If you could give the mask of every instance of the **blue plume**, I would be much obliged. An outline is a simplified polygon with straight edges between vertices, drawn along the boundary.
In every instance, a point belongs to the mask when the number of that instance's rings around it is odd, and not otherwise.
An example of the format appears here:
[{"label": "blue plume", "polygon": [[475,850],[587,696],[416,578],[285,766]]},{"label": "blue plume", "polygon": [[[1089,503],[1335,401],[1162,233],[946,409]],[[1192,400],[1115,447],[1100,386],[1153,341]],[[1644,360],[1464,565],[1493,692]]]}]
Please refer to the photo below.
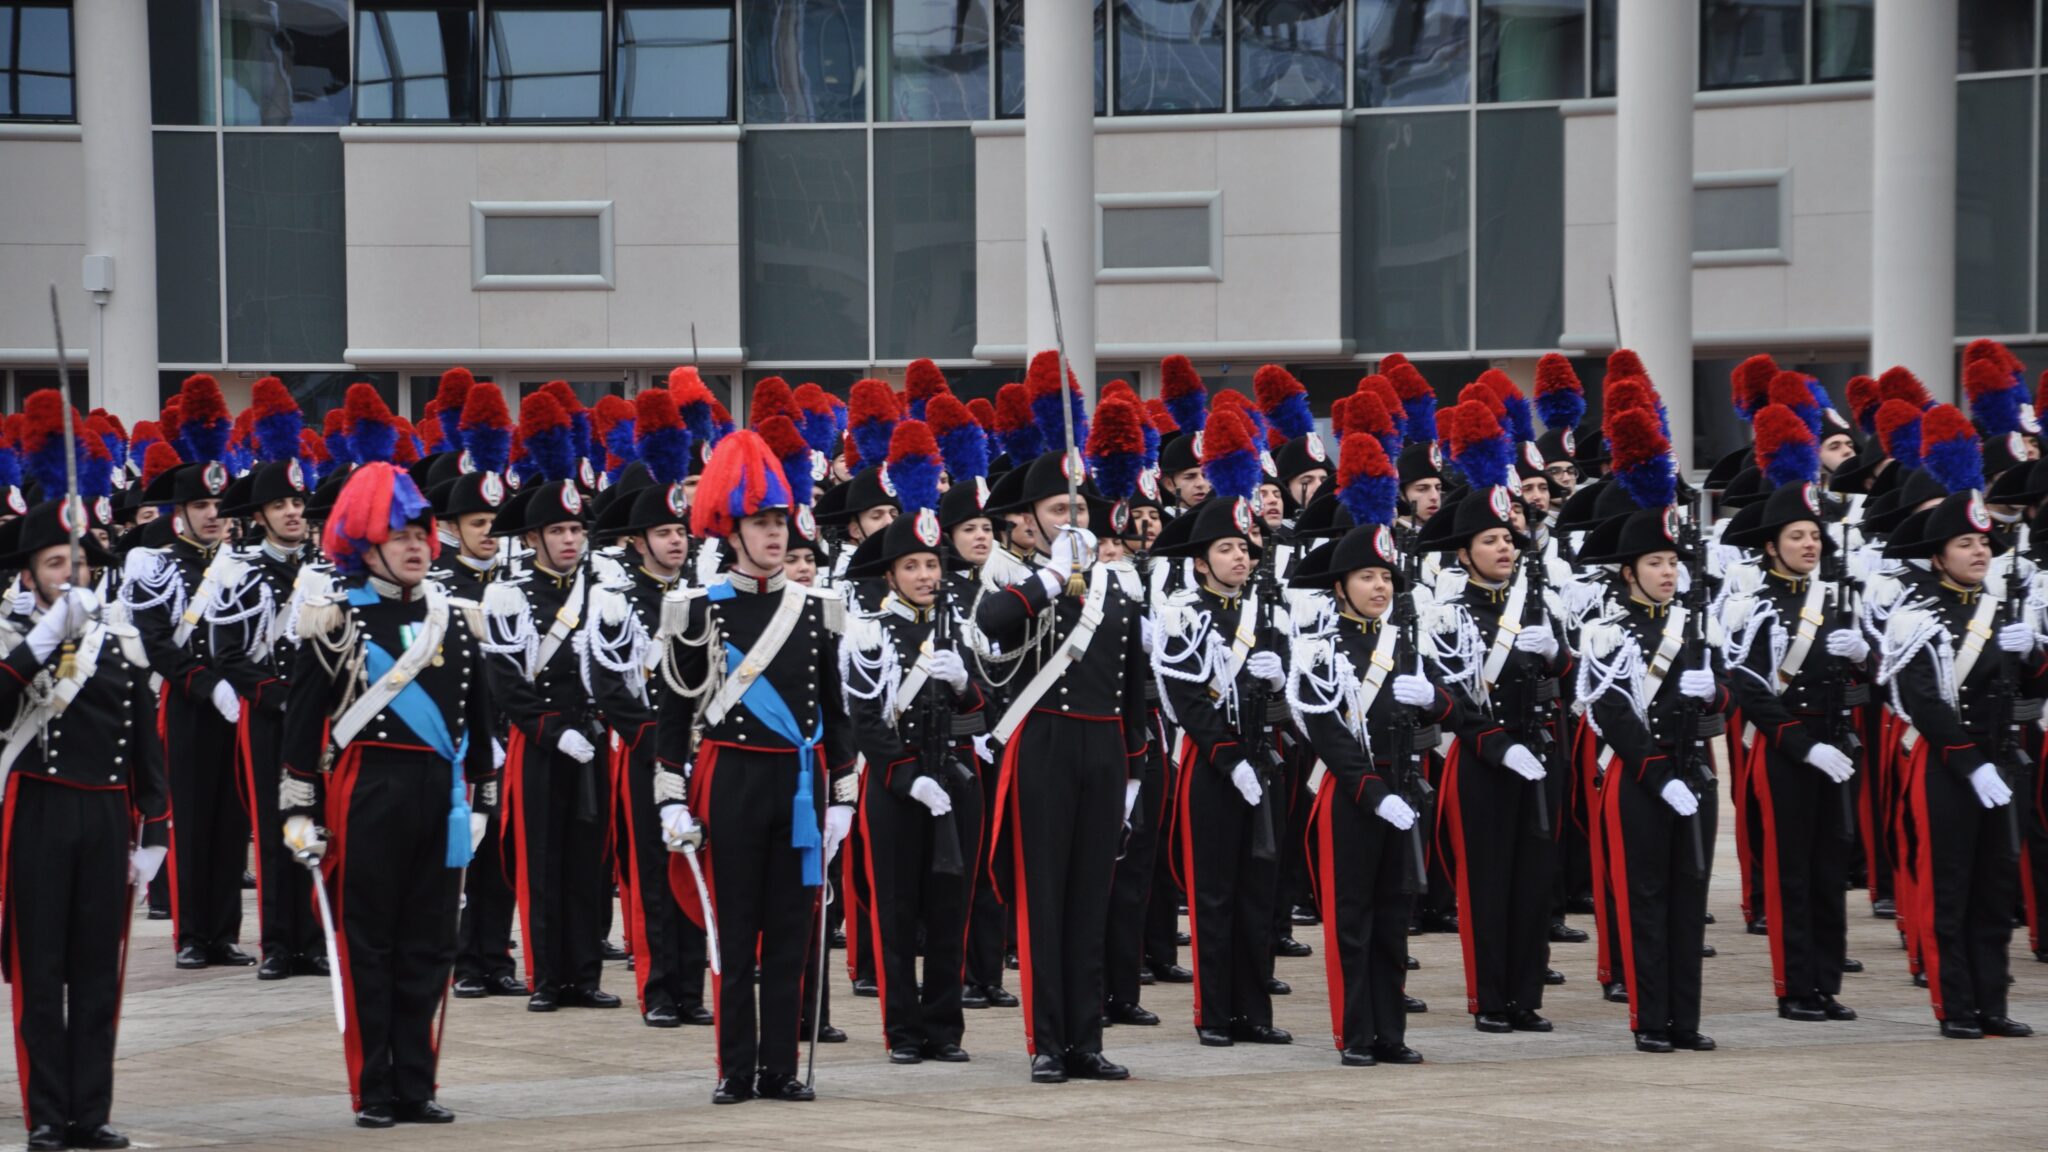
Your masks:
[{"label": "blue plume", "polygon": [[1534,402],[1536,413],[1547,429],[1575,429],[1584,415],[1586,404],[1583,394],[1566,389],[1555,389],[1548,392],[1539,392]]},{"label": "blue plume", "polygon": [[888,459],[890,443],[894,426],[894,421],[875,420],[867,422],[852,429],[851,434],[863,468],[871,467],[884,462]]},{"label": "blue plume", "polygon": [[530,435],[526,439],[526,458],[546,481],[572,480],[576,474],[581,438],[577,436],[573,422],[548,428]]},{"label": "blue plume", "polygon": [[681,482],[689,476],[692,437],[686,427],[676,426],[651,430],[638,441],[638,458],[646,464],[652,477],[659,483],[667,484]]},{"label": "blue plume", "polygon": [[[888,463],[888,478],[897,490],[898,498],[906,514],[917,509],[936,508],[939,501],[938,483],[940,472],[939,461],[920,452],[908,454]],[[863,463],[870,459],[863,455]],[[880,459],[888,459],[885,453]]]},{"label": "blue plume", "polygon": [[1035,422],[1020,426],[1006,433],[999,433],[1003,451],[1013,463],[1019,466],[1027,465],[1048,449]]},{"label": "blue plume", "polygon": [[936,438],[947,474],[957,482],[966,482],[970,477],[986,476],[989,462],[986,433],[978,425],[970,421]]},{"label": "blue plume", "polygon": [[624,468],[639,457],[635,436],[635,419],[623,418],[615,423],[606,438],[604,448],[609,455],[617,458],[619,462],[616,466],[607,468],[606,475],[609,481],[616,482]]},{"label": "blue plume", "polygon": [[12,447],[0,447],[0,489],[21,487],[22,478],[20,458]]},{"label": "blue plume", "polygon": [[1157,465],[1161,446],[1161,436],[1157,428],[1148,423],[1142,428],[1145,444],[1144,459],[1145,465],[1149,468]]},{"label": "blue plume", "polygon": [[1361,473],[1339,490],[1338,499],[1357,525],[1392,523],[1397,503],[1399,482],[1397,475],[1373,475]]},{"label": "blue plume", "polygon": [[1676,498],[1676,473],[1674,460],[1669,453],[1662,453],[1643,462],[1634,468],[1615,473],[1617,481],[1640,508],[1660,508],[1673,504]]},{"label": "blue plume", "polygon": [[1796,442],[1788,441],[1772,453],[1764,474],[1767,481],[1772,488],[1809,482],[1819,475],[1820,465],[1817,444],[1801,440]]},{"label": "blue plume", "polygon": [[1516,395],[1504,398],[1503,404],[1513,438],[1518,441],[1527,441],[1536,439],[1532,421],[1531,407],[1526,397]]},{"label": "blue plume", "polygon": [[1136,491],[1139,478],[1147,466],[1142,453],[1115,452],[1089,458],[1090,469],[1098,491],[1104,498],[1113,501],[1127,500]]},{"label": "blue plume", "polygon": [[80,496],[90,499],[111,495],[113,491],[112,477],[113,461],[112,457],[102,458],[90,453],[83,453],[77,461]]},{"label": "blue plume", "polygon": [[1264,476],[1263,466],[1257,452],[1247,449],[1239,449],[1203,463],[1202,468],[1214,491],[1214,496],[1225,499],[1236,498],[1251,499]]},{"label": "blue plume", "polygon": [[800,432],[811,449],[829,456],[836,452],[839,430],[832,411],[805,408],[799,410],[797,424]]},{"label": "blue plume", "polygon": [[789,487],[791,506],[812,504],[814,493],[814,482],[811,469],[812,463],[807,450],[804,455],[793,455],[779,460]]},{"label": "blue plume", "polygon": [[357,461],[345,433],[337,431],[326,434],[323,438],[333,463],[332,467],[344,467]]},{"label": "blue plume", "polygon": [[1297,438],[1314,429],[1315,419],[1305,392],[1294,392],[1280,399],[1267,415],[1273,426],[1278,428],[1283,436],[1289,439]]}]

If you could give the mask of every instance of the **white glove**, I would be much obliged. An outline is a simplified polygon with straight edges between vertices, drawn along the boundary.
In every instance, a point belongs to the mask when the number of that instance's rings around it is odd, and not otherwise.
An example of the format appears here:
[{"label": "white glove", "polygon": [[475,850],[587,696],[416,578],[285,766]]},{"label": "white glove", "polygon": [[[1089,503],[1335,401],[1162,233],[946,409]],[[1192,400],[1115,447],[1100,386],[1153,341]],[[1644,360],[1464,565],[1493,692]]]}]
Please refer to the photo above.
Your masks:
[{"label": "white glove", "polygon": [[1510,747],[1503,758],[1505,766],[1528,781],[1536,781],[1544,778],[1547,774],[1545,767],[1539,758],[1524,745],[1517,744]]},{"label": "white glove", "polygon": [[1680,780],[1670,780],[1664,786],[1660,794],[1665,802],[1679,815],[1685,817],[1693,816],[1699,810],[1699,800],[1696,794]]},{"label": "white glove", "polygon": [[1866,640],[1853,629],[1839,629],[1830,633],[1826,642],[1826,650],[1830,655],[1842,658],[1854,663],[1861,663],[1869,654],[1869,646]]},{"label": "white glove", "polygon": [[955,694],[964,693],[968,682],[967,670],[959,654],[951,649],[943,649],[933,653],[928,666],[931,677],[948,685]]},{"label": "white glove", "polygon": [[316,865],[324,854],[326,844],[321,831],[310,816],[296,815],[287,818],[284,825],[284,843],[293,853],[298,862],[310,868]]},{"label": "white glove", "polygon": [[241,711],[241,702],[233,687],[227,681],[220,681],[213,687],[211,694],[211,701],[221,716],[229,723],[238,723]]},{"label": "white glove", "polygon": [[1140,791],[1141,781],[1136,779],[1126,781],[1124,800],[1124,818],[1128,823],[1134,810]]},{"label": "white glove", "polygon": [[1248,763],[1241,761],[1231,770],[1230,779],[1248,805],[1256,805],[1262,800],[1263,792],[1255,771]]},{"label": "white glove", "polygon": [[489,818],[486,814],[473,812],[470,817],[470,829],[471,851],[473,855],[477,852],[488,831]]},{"label": "white glove", "polygon": [[923,804],[934,817],[944,816],[952,811],[952,802],[945,789],[929,776],[917,778],[908,789],[910,798]]},{"label": "white glove", "polygon": [[1061,585],[1072,575],[1089,567],[1094,560],[1097,543],[1092,533],[1069,525],[1062,527],[1052,543],[1049,562],[1043,570],[1052,574]]},{"label": "white glove", "polygon": [[671,851],[679,851],[699,826],[685,804],[673,803],[660,808],[658,812],[665,843]]},{"label": "white glove", "polygon": [[1404,674],[1396,677],[1393,684],[1394,699],[1400,704],[1412,707],[1424,707],[1434,703],[1436,696],[1436,690],[1433,684],[1424,677],[1414,674]]},{"label": "white glove", "polygon": [[503,769],[506,757],[505,747],[501,741],[493,736],[492,741],[492,761],[494,770]]},{"label": "white glove", "polygon": [[1278,654],[1270,651],[1254,651],[1247,659],[1245,667],[1254,676],[1265,681],[1276,689],[1284,683],[1285,667]]},{"label": "white glove", "polygon": [[1987,808],[1997,808],[2011,802],[2013,791],[1992,765],[1984,764],[1975,769],[1968,778],[1983,806]]},{"label": "white glove", "polygon": [[558,738],[557,748],[579,763],[588,764],[595,758],[595,748],[581,732],[574,729],[565,729]]},{"label": "white glove", "polygon": [[130,854],[130,883],[138,888],[145,887],[152,882],[166,856],[166,847],[139,847]]},{"label": "white glove", "polygon": [[1712,700],[1716,691],[1716,682],[1712,673],[1703,669],[1691,669],[1681,673],[1679,684],[1681,694],[1703,700]]},{"label": "white glove", "polygon": [[1998,632],[1998,642],[2000,647],[2009,653],[2024,654],[2031,650],[2034,645],[2034,634],[2030,625],[2024,622],[2015,621],[2000,628]]},{"label": "white glove", "polygon": [[823,831],[824,860],[829,863],[834,859],[839,848],[851,831],[854,809],[849,805],[831,805],[826,810]]},{"label": "white glove", "polygon": [[983,763],[995,763],[995,752],[992,742],[992,738],[988,733],[971,737],[976,757]]},{"label": "white glove", "polygon": [[1155,643],[1155,627],[1150,615],[1139,617],[1141,637],[1141,645],[1144,652],[1149,655],[1153,652]]},{"label": "white glove", "polygon": [[66,600],[61,599],[46,612],[30,631],[27,639],[31,652],[39,663],[48,661],[69,632],[69,616]]},{"label": "white glove", "polygon": [[1532,626],[1525,628],[1517,634],[1514,643],[1514,648],[1519,651],[1535,654],[1546,660],[1553,658],[1558,651],[1558,644],[1554,635],[1547,626]]},{"label": "white glove", "polygon": [[1845,782],[1854,774],[1855,768],[1853,760],[1840,750],[1830,745],[1815,743],[1805,757],[1806,762],[1828,776],[1831,781],[1838,784]]},{"label": "white glove", "polygon": [[1405,831],[1412,827],[1417,819],[1417,813],[1400,795],[1390,794],[1381,801],[1376,810],[1378,816],[1398,830]]}]

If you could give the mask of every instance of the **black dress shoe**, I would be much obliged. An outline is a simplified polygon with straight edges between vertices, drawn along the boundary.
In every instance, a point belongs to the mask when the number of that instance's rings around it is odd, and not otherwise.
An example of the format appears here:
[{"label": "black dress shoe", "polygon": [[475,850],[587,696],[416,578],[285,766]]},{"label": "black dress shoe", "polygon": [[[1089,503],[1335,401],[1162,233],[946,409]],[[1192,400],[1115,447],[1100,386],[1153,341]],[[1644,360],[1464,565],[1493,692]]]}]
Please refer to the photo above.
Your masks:
[{"label": "black dress shoe", "polygon": [[877,982],[872,979],[855,979],[850,985],[854,995],[863,997],[876,998],[880,995]]},{"label": "black dress shoe", "polygon": [[1154,984],[1155,980],[1149,965],[1141,965],[1138,971],[1138,982],[1140,986],[1150,986]]},{"label": "black dress shoe", "polygon": [[607,939],[600,942],[600,951],[601,959],[608,962],[623,961],[630,959],[632,954]]},{"label": "black dress shoe", "polygon": [[1569,926],[1561,920],[1551,922],[1549,930],[1549,938],[1552,943],[1584,943],[1590,938],[1585,931]]},{"label": "black dress shoe", "polygon": [[1421,969],[1421,965],[1418,959],[1411,955],[1407,955],[1404,960],[1404,970],[1409,971],[1417,971]]},{"label": "black dress shoe", "polygon": [[1420,1053],[1413,1049],[1404,1045],[1383,1045],[1375,1044],[1370,1051],[1380,1063],[1396,1065],[1412,1065],[1424,1063],[1424,1059]]},{"label": "black dress shoe", "polygon": [[1295,905],[1291,909],[1290,918],[1292,923],[1296,925],[1317,925],[1321,923],[1321,918],[1318,910],[1311,906]]},{"label": "black dress shoe", "polygon": [[705,1006],[700,1004],[678,1009],[679,1018],[683,1024],[694,1026],[711,1026],[715,1019],[713,1012]]},{"label": "black dress shoe", "polygon": [[125,1149],[131,1146],[129,1137],[108,1125],[102,1124],[90,1130],[77,1126],[69,1127],[65,1138],[70,1148],[77,1149]]},{"label": "black dress shoe", "polygon": [[1106,1006],[1105,1016],[1114,1023],[1141,1026],[1157,1026],[1160,1022],[1158,1015],[1138,1004],[1116,1002],[1112,1001]]},{"label": "black dress shoe", "polygon": [[1404,1012],[1408,1014],[1421,1014],[1428,1012],[1428,1007],[1425,1001],[1415,996],[1404,994],[1403,999]]},{"label": "black dress shoe", "polygon": [[2048,949],[2042,949],[2033,951],[2033,956],[2036,962],[2043,963],[2048,963]]},{"label": "black dress shoe", "polygon": [[1515,1029],[1506,1015],[1493,1013],[1482,1013],[1475,1016],[1475,1029],[1481,1033],[1502,1034],[1511,1032]]},{"label": "black dress shoe", "polygon": [[660,1004],[651,1008],[643,1014],[643,1021],[647,1026],[657,1028],[679,1028],[682,1023],[678,1009],[671,1005]]},{"label": "black dress shoe", "polygon": [[278,954],[266,954],[258,966],[257,979],[265,981],[288,979],[292,973],[289,958]]},{"label": "black dress shoe", "polygon": [[1534,1011],[1527,1009],[1515,1009],[1508,1014],[1508,1019],[1513,1030],[1520,1032],[1548,1033],[1553,1031],[1553,1023]]},{"label": "black dress shoe", "polygon": [[621,998],[614,994],[594,987],[586,988],[563,989],[560,998],[562,1006],[602,1009],[618,1009],[622,1004]]},{"label": "black dress shoe", "polygon": [[356,1113],[355,1124],[359,1128],[384,1129],[394,1127],[396,1123],[393,1106],[386,1104],[370,1104],[365,1106]]},{"label": "black dress shoe", "polygon": [[1188,947],[1192,945],[1191,933],[1184,931],[1177,931],[1175,935],[1175,941],[1177,946],[1182,947]]},{"label": "black dress shoe", "polygon": [[1848,974],[1861,973],[1865,971],[1865,965],[1860,960],[1852,958],[1844,958],[1841,964],[1841,971]]},{"label": "black dress shoe", "polygon": [[177,969],[188,970],[202,969],[208,966],[206,950],[198,945],[189,945],[178,949],[175,962]]},{"label": "black dress shoe", "polygon": [[489,993],[485,983],[480,977],[466,976],[454,980],[451,993],[457,998],[470,999],[486,997]]},{"label": "black dress shoe", "polygon": [[432,1099],[423,1101],[397,1104],[394,1117],[401,1123],[428,1124],[449,1124],[456,1120],[455,1114]]},{"label": "black dress shoe", "polygon": [[1129,1079],[1128,1069],[1109,1060],[1101,1052],[1088,1053],[1070,1053],[1066,1060],[1067,1073],[1073,1078],[1109,1081],[1119,1081]]},{"label": "black dress shoe", "polygon": [[1767,936],[1769,932],[1766,918],[1760,916],[1753,921],[1746,925],[1745,931],[1750,935]]},{"label": "black dress shoe", "polygon": [[1913,974],[1911,979],[1912,983],[1915,987],[1924,989],[1928,987],[1928,980],[1925,972]]},{"label": "black dress shoe", "polygon": [[26,1148],[33,1150],[61,1150],[69,1147],[67,1134],[64,1129],[54,1125],[39,1125],[32,1128],[28,1135]]},{"label": "black dress shoe", "polygon": [[490,996],[517,997],[529,996],[531,990],[525,982],[513,975],[502,975],[485,979],[486,988]]},{"label": "black dress shoe", "polygon": [[1225,1047],[1232,1046],[1234,1042],[1229,1029],[1197,1027],[1196,1031],[1199,1043],[1203,1046],[1216,1047]]},{"label": "black dress shoe", "polygon": [[1268,995],[1279,996],[1291,995],[1292,989],[1289,983],[1276,977],[1269,977],[1266,983]]},{"label": "black dress shoe", "polygon": [[1712,925],[1717,923],[1717,919],[1713,913],[1710,911],[1704,914],[1703,922],[1708,925]]},{"label": "black dress shoe", "polygon": [[1717,956],[1717,950],[1713,944],[1703,944],[1701,948],[1701,954],[1703,958],[1713,958]]},{"label": "black dress shoe", "polygon": [[985,1009],[989,1007],[989,1002],[985,993],[979,985],[973,984],[963,984],[961,998],[961,1008],[972,1010]]},{"label": "black dress shoe", "polygon": [[1627,1003],[1629,999],[1628,993],[1625,983],[1618,981],[1603,985],[1602,996],[1605,1001],[1616,1003]]},{"label": "black dress shoe", "polygon": [[1342,1066],[1351,1067],[1370,1067],[1376,1065],[1378,1061],[1374,1054],[1369,1049],[1345,1048],[1340,1051],[1340,1062]]},{"label": "black dress shoe", "polygon": [[1194,978],[1192,971],[1188,968],[1177,964],[1169,964],[1163,967],[1154,967],[1154,973],[1155,979],[1162,983],[1171,984],[1183,984],[1192,983]]},{"label": "black dress shoe", "polygon": [[1652,1053],[1669,1053],[1674,1051],[1674,1045],[1669,1035],[1661,1031],[1647,1031],[1636,1033],[1634,1043],[1637,1051]]},{"label": "black dress shoe", "polygon": [[1673,1032],[1670,1037],[1671,1045],[1677,1049],[1700,1052],[1713,1051],[1718,1046],[1712,1037],[1699,1033]]},{"label": "black dress shoe", "polygon": [[1016,995],[1001,986],[985,986],[984,991],[991,1006],[1001,1008],[1011,1008],[1018,1007],[1020,1002]]},{"label": "black dress shoe", "polygon": [[[846,1043],[848,1039],[847,1033],[841,1029],[828,1023],[818,1028],[818,1042],[828,1044]],[[809,1032],[807,1028],[802,1034],[808,1036]]]},{"label": "black dress shoe", "polygon": [[1890,920],[1896,919],[1897,913],[1896,904],[1893,898],[1880,898],[1872,903],[1872,916],[1876,918]]},{"label": "black dress shoe", "polygon": [[1823,995],[1821,999],[1821,1006],[1827,1020],[1848,1021],[1857,1019],[1857,1014],[1854,1009],[1841,1003],[1832,996]]},{"label": "black dress shoe", "polygon": [[1566,983],[1566,976],[1558,970],[1546,968],[1544,982],[1545,986],[1558,986]]},{"label": "black dress shoe", "polygon": [[148,911],[147,915],[147,919],[153,921],[166,921],[172,919],[172,914],[168,908],[151,907]]},{"label": "black dress shoe", "polygon": [[1235,1041],[1268,1045],[1284,1045],[1291,1044],[1293,1040],[1291,1033],[1286,1030],[1265,1024],[1260,1024],[1247,1021],[1233,1021],[1230,1027],[1231,1038]]},{"label": "black dress shoe", "polygon": [[1031,1082],[1038,1084],[1056,1084],[1065,1083],[1068,1079],[1067,1073],[1063,1064],[1058,1058],[1047,1054],[1033,1056],[1031,1064]]},{"label": "black dress shoe", "polygon": [[319,953],[304,953],[291,958],[291,970],[293,975],[300,975],[326,977],[330,975],[330,967],[326,955]]},{"label": "black dress shoe", "polygon": [[1940,1033],[1944,1038],[1973,1040],[1983,1038],[1985,1034],[1983,1029],[1975,1024],[1958,1021],[1945,1020],[1940,1023]]},{"label": "black dress shoe", "polygon": [[754,1098],[753,1083],[751,1077],[737,1077],[718,1080],[712,1096],[712,1103],[716,1105],[736,1104]]},{"label": "black dress shoe", "polygon": [[533,992],[528,1000],[527,1007],[528,1012],[547,1013],[556,1011],[560,1005],[559,994],[555,989],[544,987]]},{"label": "black dress shoe", "polygon": [[207,960],[210,965],[236,967],[253,966],[258,963],[257,959],[232,944],[215,945],[207,951]]},{"label": "black dress shoe", "polygon": [[258,886],[255,875],[250,871],[244,870],[241,874],[241,885],[242,890],[255,890]]},{"label": "black dress shoe", "polygon": [[788,1102],[808,1102],[816,1099],[814,1090],[793,1074],[761,1072],[756,1079],[755,1094],[758,1098]]},{"label": "black dress shoe", "polygon": [[831,933],[830,943],[831,949],[844,950],[847,945],[847,937],[843,928],[835,928]]},{"label": "black dress shoe", "polygon": [[891,1064],[900,1065],[913,1065],[922,1063],[922,1057],[918,1045],[911,1044],[892,1047],[887,1058]]},{"label": "black dress shoe", "polygon": [[928,1042],[920,1047],[920,1053],[924,1058],[938,1062],[955,1063],[971,1062],[971,1056],[957,1044]]},{"label": "black dress shoe", "polygon": [[1571,897],[1567,903],[1567,911],[1571,913],[1586,914],[1593,914],[1596,910],[1591,894],[1583,894]]},{"label": "black dress shoe", "polygon": [[1282,936],[1275,941],[1274,952],[1276,956],[1295,958],[1307,957],[1313,954],[1312,947],[1295,939],[1291,936]]},{"label": "black dress shoe", "polygon": [[1805,1022],[1820,1022],[1827,1019],[1827,1014],[1818,998],[1808,997],[1782,998],[1778,1001],[1778,1016],[1783,1019]]},{"label": "black dress shoe", "polygon": [[2002,1016],[1981,1015],[1978,1020],[1983,1035],[2010,1038],[2021,1038],[2033,1036],[2033,1030],[2030,1025]]}]

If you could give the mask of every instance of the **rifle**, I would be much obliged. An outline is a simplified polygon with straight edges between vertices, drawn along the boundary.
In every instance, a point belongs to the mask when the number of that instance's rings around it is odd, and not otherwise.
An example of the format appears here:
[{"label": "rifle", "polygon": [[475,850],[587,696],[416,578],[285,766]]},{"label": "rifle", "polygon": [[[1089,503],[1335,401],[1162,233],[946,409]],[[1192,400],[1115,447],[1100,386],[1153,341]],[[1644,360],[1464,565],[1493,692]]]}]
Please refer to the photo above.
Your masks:
[{"label": "rifle", "polygon": [[[1853,759],[1863,746],[1854,722],[1851,678],[1847,661],[1834,660],[1824,686],[1823,709],[1826,718],[1828,742]],[[1823,574],[1833,582],[1833,614],[1837,630],[1855,629],[1857,625],[1848,597],[1846,535],[1844,530],[1835,542],[1831,558],[1824,553]],[[1858,826],[1855,809],[1853,782],[1846,782],[1839,788],[1843,839],[1854,843]],[[1838,524],[1829,527],[1838,532],[1842,527]]]},{"label": "rifle", "polygon": [[[2023,844],[2019,816],[2019,807],[2023,794],[2012,766],[2019,751],[2013,733],[2017,719],[2015,713],[2019,693],[2012,659],[2001,659],[1988,706],[1994,725],[1991,760],[1995,770],[2013,791],[2013,797],[2004,805],[2011,851],[2016,856],[2022,852]],[[2007,553],[2009,562],[2004,581],[2004,601],[1999,613],[2006,624],[2020,621],[2021,606],[2018,579],[2018,553]],[[1959,693],[1965,687],[1957,685]]]},{"label": "rifle", "polygon": [[[1702,829],[1707,794],[1714,786],[1712,763],[1702,756],[1703,740],[1712,733],[1705,731],[1703,704],[1697,699],[1680,693],[1676,724],[1678,776],[1699,795],[1701,808],[1688,818],[1694,877],[1703,878],[1709,874]],[[1706,584],[1704,562],[1700,563],[1680,601],[1687,609],[1684,644],[1676,666],[1681,672],[1697,666],[1705,653]],[[1686,518],[1680,532],[1680,552],[1698,558],[1703,557],[1700,526],[1696,515]]]},{"label": "rifle", "polygon": [[[1556,696],[1545,699],[1538,689],[1539,682],[1546,678],[1532,661],[1521,661],[1525,688],[1522,699],[1530,708],[1539,733],[1536,755],[1545,768],[1545,776],[1533,782],[1535,835],[1538,839],[1550,839],[1552,835],[1547,792],[1556,741],[1554,708]],[[1538,548],[1532,546],[1523,553],[1528,593],[1524,604],[1522,626],[1549,629],[1549,618],[1544,594],[1547,590],[1547,571]]]},{"label": "rifle", "polygon": [[[1435,791],[1424,773],[1418,740],[1418,721],[1414,709],[1395,703],[1389,713],[1391,718],[1388,741],[1390,773],[1395,789],[1416,813],[1416,819],[1407,831],[1408,851],[1404,859],[1401,888],[1403,895],[1418,896],[1427,891],[1429,880],[1423,830]],[[1408,651],[1420,662],[1418,627],[1411,586],[1396,593],[1392,605],[1392,621]],[[1407,554],[1403,554],[1403,567],[1408,567]]]},{"label": "rifle", "polygon": [[[933,678],[929,678],[918,703],[920,730],[919,755],[923,772],[957,800],[963,785],[974,782],[971,773],[953,756],[954,712],[947,687]],[[935,874],[950,876],[967,874],[955,812],[934,817],[932,867]],[[950,644],[951,609],[943,575],[933,607],[932,651],[934,655]]]},{"label": "rifle", "polygon": [[[1271,689],[1265,680],[1255,676],[1240,698],[1239,727],[1247,745],[1247,759],[1261,783],[1261,795],[1253,821],[1251,853],[1254,860],[1269,861],[1278,859],[1278,820],[1275,790],[1281,775],[1282,761],[1272,745],[1270,723]],[[1281,592],[1269,561],[1272,554],[1269,550],[1254,570],[1253,583],[1258,599],[1253,651],[1271,650],[1274,608]]]}]

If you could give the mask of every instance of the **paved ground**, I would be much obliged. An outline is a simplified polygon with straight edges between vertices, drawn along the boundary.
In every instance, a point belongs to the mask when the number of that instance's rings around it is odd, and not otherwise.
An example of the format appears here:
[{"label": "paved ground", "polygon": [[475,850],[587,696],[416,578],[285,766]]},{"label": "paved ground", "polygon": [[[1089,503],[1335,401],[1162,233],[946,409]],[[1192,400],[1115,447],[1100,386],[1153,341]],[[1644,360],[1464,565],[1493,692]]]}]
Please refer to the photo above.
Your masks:
[{"label": "paved ground", "polygon": [[[691,1145],[722,1149],[1064,1149],[1114,1146],[1119,1152],[1226,1147],[1428,1146],[1641,1147],[1647,1140],[1689,1148],[2041,1148],[2048,1145],[2048,1040],[1955,1042],[1938,1038],[1924,992],[1910,986],[1890,923],[1869,918],[1863,892],[1851,893],[1851,951],[1870,971],[1848,978],[1843,999],[1863,1015],[1852,1024],[1796,1024],[1775,1019],[1765,939],[1740,932],[1730,842],[1723,837],[1709,938],[1721,954],[1707,962],[1707,1023],[1721,1051],[1650,1056],[1631,1051],[1624,1008],[1598,1000],[1591,944],[1557,947],[1554,961],[1571,982],[1549,992],[1555,1035],[1485,1036],[1469,1026],[1455,936],[1415,937],[1422,968],[1409,983],[1433,1010],[1411,1020],[1410,1042],[1429,1058],[1423,1067],[1342,1069],[1331,1047],[1319,929],[1305,929],[1319,955],[1278,964],[1296,993],[1277,1002],[1278,1021],[1298,1036],[1293,1048],[1200,1049],[1192,1038],[1186,986],[1147,988],[1146,1003],[1166,1019],[1161,1028],[1111,1028],[1107,1050],[1134,1071],[1128,1084],[1029,1085],[1017,1009],[969,1013],[970,1065],[892,1068],[883,1058],[875,1002],[849,995],[840,953],[833,953],[835,1017],[854,1042],[820,1049],[817,1104],[712,1108],[710,1030],[650,1031],[630,1011],[571,1010],[536,1018],[508,999],[450,1003],[440,1098],[461,1116],[454,1127],[367,1132],[352,1129],[341,1052],[321,980],[258,984],[249,969],[176,973],[165,924],[138,921],[123,1019],[114,1121],[143,1144],[159,1147],[367,1148],[371,1147],[628,1148]],[[2048,1026],[2048,965],[2033,963],[2018,939],[2014,1015]],[[8,1094],[0,1130],[18,1134],[17,1096]],[[629,994],[630,973],[610,965],[606,985]],[[0,1044],[11,1078],[13,1050]]]}]

